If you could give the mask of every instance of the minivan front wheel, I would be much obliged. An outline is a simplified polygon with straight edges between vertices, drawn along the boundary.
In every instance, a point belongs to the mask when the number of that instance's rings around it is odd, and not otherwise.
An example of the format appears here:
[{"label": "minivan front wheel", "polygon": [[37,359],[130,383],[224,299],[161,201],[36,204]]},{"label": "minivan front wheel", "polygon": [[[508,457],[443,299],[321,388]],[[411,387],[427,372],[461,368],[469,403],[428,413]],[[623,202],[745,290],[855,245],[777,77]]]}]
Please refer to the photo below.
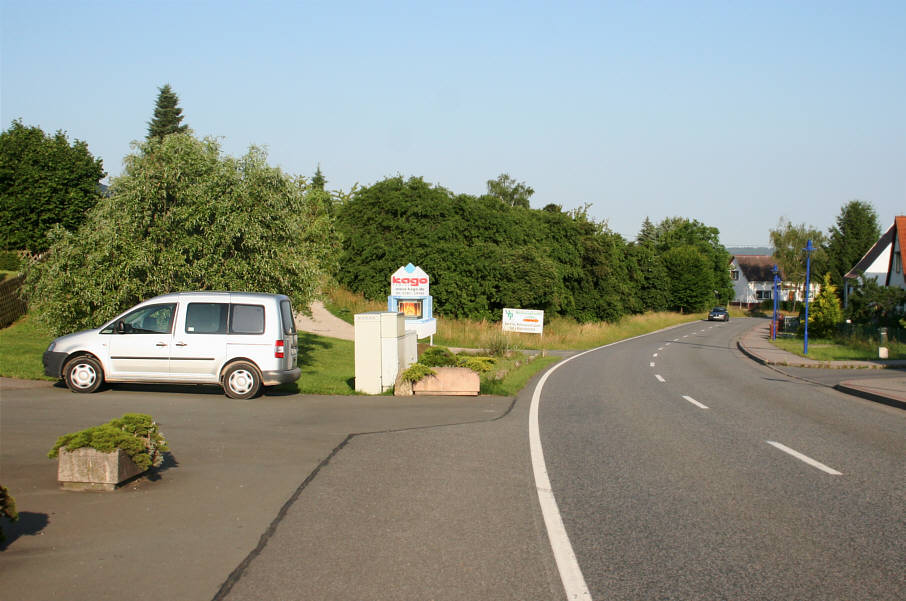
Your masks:
[{"label": "minivan front wheel", "polygon": [[92,393],[97,391],[103,383],[103,370],[100,364],[95,358],[86,355],[77,357],[68,361],[65,366],[63,372],[64,380],[67,386],[71,391],[81,393]]},{"label": "minivan front wheel", "polygon": [[223,389],[228,397],[236,399],[250,399],[257,395],[261,388],[261,377],[256,367],[250,363],[241,361],[229,365],[225,371],[223,377]]}]

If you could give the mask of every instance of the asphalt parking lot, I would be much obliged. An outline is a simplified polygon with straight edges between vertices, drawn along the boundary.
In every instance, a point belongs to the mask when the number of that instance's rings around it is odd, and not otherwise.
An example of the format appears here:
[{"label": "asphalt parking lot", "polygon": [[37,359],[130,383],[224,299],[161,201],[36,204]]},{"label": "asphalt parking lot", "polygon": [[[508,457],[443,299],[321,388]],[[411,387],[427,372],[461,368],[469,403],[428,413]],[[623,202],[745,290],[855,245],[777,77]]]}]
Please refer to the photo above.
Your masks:
[{"label": "asphalt parking lot", "polygon": [[[472,502],[440,512],[456,496],[487,488],[487,479],[516,478],[515,486],[503,489],[516,498],[518,524],[501,523],[501,532],[523,529],[533,557],[538,533],[532,521],[534,492],[527,462],[511,472],[522,460],[523,421],[514,416],[512,397],[265,396],[252,401],[228,400],[218,388],[123,386],[92,395],[76,395],[58,385],[37,387],[0,389],[0,480],[16,499],[21,521],[6,528],[7,538],[0,560],[4,597],[17,600],[138,598],[194,600],[224,598],[315,598],[307,595],[282,597],[296,586],[291,579],[271,591],[275,596],[257,597],[255,580],[240,577],[251,554],[280,521],[320,525],[317,537],[354,538],[361,525],[344,522],[337,499],[324,506],[306,495],[313,480],[329,481],[339,500],[355,501],[347,510],[369,504],[369,499],[393,498],[395,515],[420,515],[420,538],[429,538],[438,524],[470,521],[462,512],[482,511]],[[108,494],[61,491],[56,480],[56,462],[45,455],[59,435],[108,421],[126,412],[149,413],[159,422],[172,450],[161,468]],[[282,559],[277,574],[260,575],[261,582],[273,582],[301,567],[323,574],[323,567],[314,568],[310,549],[297,556],[293,539],[266,545]],[[354,566],[334,565],[330,581],[312,583],[320,598],[343,598],[337,576],[355,571]],[[526,568],[540,573],[537,584],[542,599],[550,596],[549,567],[529,557]],[[324,474],[342,449],[350,471],[337,471],[328,478],[312,478]],[[439,591],[463,578],[458,567],[431,584]],[[362,545],[351,540],[331,551],[350,558],[362,553]],[[483,526],[480,518],[476,528],[482,528],[506,550],[512,541]],[[411,472],[435,480],[425,493],[425,482],[400,477]],[[494,428],[498,452],[475,442],[487,440]],[[462,557],[482,555],[463,540]],[[373,522],[373,514],[349,516],[366,524]],[[414,444],[424,448],[422,453],[408,453]],[[379,578],[359,586],[382,586]],[[319,512],[324,507],[324,519],[303,512]],[[385,557],[386,566],[396,565],[395,558]],[[496,456],[499,466],[484,469]],[[510,502],[505,498],[494,498],[486,503]],[[259,571],[271,561],[254,563]],[[416,465],[429,465],[429,474]]]}]

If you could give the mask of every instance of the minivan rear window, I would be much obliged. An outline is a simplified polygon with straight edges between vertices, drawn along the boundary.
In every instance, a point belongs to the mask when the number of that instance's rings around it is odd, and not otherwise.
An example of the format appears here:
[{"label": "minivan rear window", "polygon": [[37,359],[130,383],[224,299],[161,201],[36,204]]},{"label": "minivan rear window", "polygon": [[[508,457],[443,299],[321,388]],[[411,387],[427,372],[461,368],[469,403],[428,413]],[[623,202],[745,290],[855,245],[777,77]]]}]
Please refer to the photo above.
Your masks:
[{"label": "minivan rear window", "polygon": [[265,330],[265,314],[264,307],[260,305],[251,305],[233,304],[230,322],[230,333],[237,334],[263,334]]},{"label": "minivan rear window", "polygon": [[283,300],[280,302],[283,331],[285,335],[290,335],[296,333],[295,325],[292,313],[291,304],[289,300]]}]

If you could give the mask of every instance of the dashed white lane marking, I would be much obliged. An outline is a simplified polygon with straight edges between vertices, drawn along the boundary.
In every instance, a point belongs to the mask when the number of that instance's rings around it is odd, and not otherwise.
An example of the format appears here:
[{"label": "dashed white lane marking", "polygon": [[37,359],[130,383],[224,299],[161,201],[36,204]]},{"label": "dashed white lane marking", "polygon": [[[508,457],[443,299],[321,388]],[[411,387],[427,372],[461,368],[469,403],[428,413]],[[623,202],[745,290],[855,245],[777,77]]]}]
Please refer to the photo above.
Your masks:
[{"label": "dashed white lane marking", "polygon": [[673,342],[677,342],[681,339],[678,338],[676,339],[674,339]]},{"label": "dashed white lane marking", "polygon": [[665,343],[665,346],[669,346],[671,343],[672,342],[669,342]]},{"label": "dashed white lane marking", "polygon": [[652,357],[657,357],[658,355],[658,353],[653,353]]},{"label": "dashed white lane marking", "polygon": [[660,347],[659,346],[658,351],[660,351],[664,349],[663,345],[662,347]]},{"label": "dashed white lane marking", "polygon": [[689,335],[684,335],[683,338],[687,338],[688,336]]},{"label": "dashed white lane marking", "polygon": [[656,379],[660,382],[663,383],[667,381],[659,374],[655,374]]},{"label": "dashed white lane marking", "polygon": [[701,409],[709,409],[709,407],[703,404],[689,396],[685,395],[682,397],[690,403],[700,408]]},{"label": "dashed white lane marking", "polygon": [[650,367],[655,367],[655,362],[650,362]]},{"label": "dashed white lane marking", "polygon": [[767,443],[784,452],[802,461],[807,464],[831,475],[842,475],[842,473],[801,453],[778,442],[772,441],[766,441]]}]

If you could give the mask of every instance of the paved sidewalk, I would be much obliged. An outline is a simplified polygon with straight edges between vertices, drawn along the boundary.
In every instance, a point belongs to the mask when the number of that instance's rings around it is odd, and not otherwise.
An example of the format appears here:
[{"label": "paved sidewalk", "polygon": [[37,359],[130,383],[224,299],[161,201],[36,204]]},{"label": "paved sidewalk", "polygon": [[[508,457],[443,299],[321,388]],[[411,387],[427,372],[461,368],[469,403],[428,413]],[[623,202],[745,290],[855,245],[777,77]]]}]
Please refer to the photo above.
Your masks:
[{"label": "paved sidewalk", "polygon": [[297,330],[317,334],[321,336],[336,338],[346,340],[354,340],[354,326],[331,314],[325,307],[321,301],[313,301],[310,308],[312,313],[311,317],[299,314],[295,316]]},{"label": "paved sidewalk", "polygon": [[770,340],[770,322],[766,320],[742,335],[737,342],[739,349],[753,359],[763,364],[776,366],[832,369],[864,369],[869,377],[846,380],[834,385],[835,389],[864,398],[904,409],[906,409],[906,376],[893,376],[875,370],[895,369],[898,371],[906,368],[906,360],[841,361],[820,361],[799,356],[776,347]]}]

